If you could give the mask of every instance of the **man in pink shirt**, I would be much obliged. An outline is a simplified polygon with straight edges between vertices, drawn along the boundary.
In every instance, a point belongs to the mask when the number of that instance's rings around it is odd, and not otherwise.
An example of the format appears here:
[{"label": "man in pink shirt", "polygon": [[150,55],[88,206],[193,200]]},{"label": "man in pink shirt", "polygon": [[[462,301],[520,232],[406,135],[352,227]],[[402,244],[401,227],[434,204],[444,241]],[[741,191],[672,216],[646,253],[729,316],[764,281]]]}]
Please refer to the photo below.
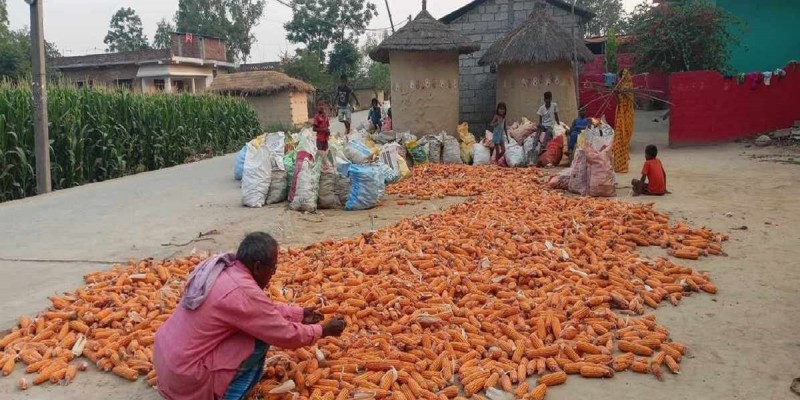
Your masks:
[{"label": "man in pink shirt", "polygon": [[158,375],[158,391],[164,398],[172,400],[243,400],[262,377],[265,355],[270,345],[291,349],[308,346],[325,336],[340,336],[347,324],[336,318],[323,326],[318,324],[324,317],[313,310],[273,303],[264,292],[277,268],[278,243],[267,233],[252,233],[245,238],[235,255],[229,254],[213,257],[197,267],[187,282],[184,296],[172,315],[157,331],[154,349],[154,365]]}]

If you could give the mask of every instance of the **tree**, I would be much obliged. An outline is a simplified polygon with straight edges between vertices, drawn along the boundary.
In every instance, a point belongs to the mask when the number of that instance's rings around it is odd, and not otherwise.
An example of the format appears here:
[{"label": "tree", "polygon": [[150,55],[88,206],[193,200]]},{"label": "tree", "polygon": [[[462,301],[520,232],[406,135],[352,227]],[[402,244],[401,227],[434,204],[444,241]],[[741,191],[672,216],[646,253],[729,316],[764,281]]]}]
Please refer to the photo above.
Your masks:
[{"label": "tree", "polygon": [[8,24],[8,16],[7,9],[6,0],[0,0],[0,34],[7,32]]},{"label": "tree", "polygon": [[625,16],[623,5],[621,0],[578,0],[576,5],[589,10],[596,14],[595,18],[589,21],[586,26],[586,33],[590,36],[601,36],[607,34],[610,29],[618,28],[623,21]]},{"label": "tree", "polygon": [[[364,64],[366,65],[365,78],[366,83],[371,87],[377,90],[382,90],[387,91],[391,90],[390,71],[388,65],[371,60],[368,55],[370,51],[379,45],[378,35],[369,35],[366,40],[366,42],[362,49],[362,55],[364,59]],[[381,39],[385,39],[388,37],[388,33],[384,32]]]},{"label": "tree", "polygon": [[107,52],[122,52],[144,50],[150,47],[147,39],[143,32],[142,23],[141,19],[132,8],[121,8],[112,16],[108,32],[103,42],[107,45]]},{"label": "tree", "polygon": [[256,40],[251,30],[256,26],[263,15],[266,0],[179,0],[179,8],[175,18],[177,31],[221,38],[226,41],[228,50],[228,59],[233,60],[246,61]]},{"label": "tree", "polygon": [[165,19],[163,19],[157,23],[157,27],[156,32],[154,36],[153,43],[152,47],[156,49],[167,49],[171,47],[172,41],[172,32],[176,31],[173,24]]},{"label": "tree", "polygon": [[295,57],[284,56],[285,62],[283,68],[284,72],[288,75],[311,84],[318,89],[323,89],[333,85],[335,81],[324,70],[322,61],[316,52],[308,49],[297,50]]},{"label": "tree", "polygon": [[[0,79],[5,78],[13,80],[18,80],[30,76],[32,70],[31,61],[31,44],[30,31],[28,27],[24,27],[16,31],[10,31],[0,32]],[[45,42],[45,51],[46,63],[51,74],[54,71],[49,67],[52,65],[51,60],[62,56],[54,44],[50,42]]]},{"label": "tree", "polygon": [[632,47],[636,60],[635,70],[651,72],[679,72],[695,70],[715,70],[723,73],[727,71],[730,55],[728,47],[739,43],[733,30],[740,26],[740,21],[722,9],[701,1],[685,4],[673,4],[649,8],[641,8],[631,18],[631,33],[637,38]]},{"label": "tree", "polygon": [[325,53],[331,45],[338,44],[348,40],[353,41],[364,32],[371,21],[377,14],[377,7],[369,1],[353,0],[294,0],[292,4],[293,14],[292,20],[284,25],[287,32],[287,38],[290,42],[305,44],[309,50],[316,52],[321,59],[325,59]]},{"label": "tree", "polygon": [[362,56],[357,47],[353,42],[347,40],[342,42],[335,44],[331,53],[328,68],[329,74],[333,76],[342,76],[340,75],[356,76],[360,74],[361,70],[361,66]]}]

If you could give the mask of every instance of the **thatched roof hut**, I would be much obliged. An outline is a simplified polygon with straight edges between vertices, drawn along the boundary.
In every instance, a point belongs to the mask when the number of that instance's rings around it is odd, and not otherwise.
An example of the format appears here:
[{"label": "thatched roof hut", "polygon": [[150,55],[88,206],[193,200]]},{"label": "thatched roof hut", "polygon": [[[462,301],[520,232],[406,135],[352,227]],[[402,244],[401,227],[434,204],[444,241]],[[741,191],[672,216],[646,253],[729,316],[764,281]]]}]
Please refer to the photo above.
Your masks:
[{"label": "thatched roof hut", "polygon": [[225,74],[217,76],[208,90],[216,93],[246,96],[263,95],[269,95],[285,91],[307,93],[316,91],[313,86],[300,80],[290,77],[283,73],[275,71],[251,71],[228,74]]},{"label": "thatched roof hut", "polygon": [[[529,19],[523,24],[507,34],[491,46],[484,54],[479,61],[479,65],[498,65],[516,63],[536,64],[563,61],[571,61],[574,55],[575,37],[545,13],[537,11],[548,6],[543,3],[539,3]],[[577,61],[584,63],[593,59],[594,55],[585,45],[583,39],[577,38]]]},{"label": "thatched roof hut", "polygon": [[423,9],[417,17],[388,38],[370,52],[369,56],[374,60],[383,63],[389,63],[390,59],[389,54],[393,52],[450,52],[455,51],[459,54],[469,54],[479,50],[480,46],[454,29],[433,18],[427,10]]},{"label": "thatched roof hut", "polygon": [[220,75],[214,80],[208,90],[214,93],[225,95],[242,96],[257,113],[262,126],[265,130],[284,129],[303,124],[309,120],[308,94],[314,92],[315,88],[309,84],[277,71],[252,71]]},{"label": "thatched roof hut", "polygon": [[417,135],[423,135],[445,131],[452,135],[456,134],[459,111],[459,55],[472,53],[480,49],[480,46],[450,27],[434,19],[426,9],[426,1],[423,0],[423,9],[416,18],[384,41],[368,54],[373,60],[389,64],[392,87],[391,92],[393,115],[393,128],[398,131],[409,131]]},{"label": "thatched roof hut", "polygon": [[494,43],[479,60],[479,65],[497,65],[497,102],[507,102],[509,120],[516,120],[524,116],[538,122],[537,109],[543,102],[543,93],[549,92],[553,93],[553,101],[558,104],[560,121],[570,123],[577,115],[576,84],[572,62],[573,58],[582,63],[591,61],[594,56],[581,39],[576,37],[551,18],[546,9],[549,5],[540,1],[527,21]]}]

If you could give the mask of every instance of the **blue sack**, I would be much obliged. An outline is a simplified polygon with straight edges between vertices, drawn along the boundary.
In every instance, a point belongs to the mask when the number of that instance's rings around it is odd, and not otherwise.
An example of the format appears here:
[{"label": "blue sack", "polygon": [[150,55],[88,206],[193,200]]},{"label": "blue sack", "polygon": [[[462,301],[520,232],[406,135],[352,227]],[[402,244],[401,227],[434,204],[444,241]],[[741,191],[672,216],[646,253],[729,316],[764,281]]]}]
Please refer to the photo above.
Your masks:
[{"label": "blue sack", "polygon": [[348,211],[373,209],[382,196],[385,190],[384,176],[378,167],[371,165],[367,165],[351,164],[348,173],[351,183],[349,197],[345,206]]},{"label": "blue sack", "polygon": [[243,146],[243,147],[237,155],[235,162],[234,171],[234,176],[235,180],[240,181],[242,180],[243,174],[244,164],[247,152],[247,146]]}]

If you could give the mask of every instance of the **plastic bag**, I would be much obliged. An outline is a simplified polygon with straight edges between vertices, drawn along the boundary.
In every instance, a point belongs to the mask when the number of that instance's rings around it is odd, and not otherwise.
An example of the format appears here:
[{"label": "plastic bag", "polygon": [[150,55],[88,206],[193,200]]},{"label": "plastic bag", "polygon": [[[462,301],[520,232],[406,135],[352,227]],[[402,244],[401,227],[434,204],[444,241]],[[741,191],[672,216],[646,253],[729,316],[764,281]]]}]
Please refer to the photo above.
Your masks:
[{"label": "plastic bag", "polygon": [[442,161],[446,164],[462,164],[464,163],[462,159],[461,151],[458,139],[445,133],[442,133],[443,137],[442,138],[444,143],[443,148]]},{"label": "plastic bag", "polygon": [[234,167],[234,177],[236,181],[241,181],[242,179],[244,164],[247,152],[247,146],[245,145],[237,154]]},{"label": "plastic bag", "polygon": [[565,136],[564,135],[560,135],[551,140],[547,145],[545,152],[541,155],[539,157],[537,165],[541,167],[548,166],[558,166],[562,160],[563,154],[563,144]]},{"label": "plastic bag", "polygon": [[392,168],[395,172],[399,173],[400,171],[398,160],[397,158],[401,156],[401,152],[405,152],[404,148],[398,144],[394,143],[384,145],[381,149],[380,156],[380,161]]},{"label": "plastic bag", "polygon": [[479,143],[477,143],[472,146],[473,152],[472,150],[473,156],[473,165],[486,165],[490,164],[491,160],[491,152],[487,147]]},{"label": "plastic bag", "polygon": [[516,140],[506,141],[506,149],[505,156],[506,162],[509,167],[522,167],[526,165],[526,159],[523,148]]},{"label": "plastic bag", "polygon": [[242,197],[242,202],[244,206],[255,208],[261,208],[265,203],[270,184],[270,150],[265,146],[257,147],[252,144],[248,143],[245,161],[243,167],[243,172],[241,189]]},{"label": "plastic bag", "polygon": [[434,135],[428,135],[423,138],[419,141],[419,145],[423,147],[426,155],[427,161],[433,163],[442,163],[442,148],[443,144],[439,137]]},{"label": "plastic bag", "polygon": [[523,143],[523,149],[525,156],[527,165],[537,165],[538,161],[538,151],[536,148],[536,140],[535,135],[531,135],[526,138]]},{"label": "plastic bag", "polygon": [[319,196],[318,205],[319,209],[339,209],[344,207],[344,204],[337,193],[337,182],[340,178],[340,175],[336,171],[332,172],[321,173],[319,184]]},{"label": "plastic bag", "polygon": [[292,186],[294,194],[289,206],[290,210],[303,212],[316,212],[319,193],[320,176],[321,166],[321,160],[314,161],[314,158],[306,157],[300,159],[303,152],[298,155],[299,160],[296,168],[295,181]]},{"label": "plastic bag", "polygon": [[345,208],[350,211],[357,210],[365,210],[375,207],[385,189],[384,178],[377,167],[371,165],[367,165],[351,164],[348,175],[351,181],[350,192]]},{"label": "plastic bag", "polygon": [[265,140],[266,145],[270,150],[273,154],[278,155],[282,157],[285,153],[285,146],[286,136],[284,132],[276,132],[267,134]]},{"label": "plastic bag", "polygon": [[571,167],[571,175],[568,190],[573,193],[581,195],[586,195],[588,192],[588,186],[587,165],[585,149],[577,149]]},{"label": "plastic bag", "polygon": [[380,145],[384,145],[388,143],[395,142],[397,139],[396,135],[392,132],[380,132],[372,135],[372,139],[376,144]]},{"label": "plastic bag", "polygon": [[288,191],[291,186],[294,175],[294,169],[295,169],[297,153],[296,150],[292,150],[284,155],[283,159],[287,177],[287,197],[288,195]]},{"label": "plastic bag", "polygon": [[411,173],[410,169],[406,161],[405,157],[399,156],[398,157],[398,163],[399,171],[401,178],[401,179],[405,179],[409,177]]},{"label": "plastic bag", "polygon": [[314,157],[309,153],[305,151],[299,151],[297,154],[297,158],[296,162],[291,180],[291,184],[288,195],[288,201],[293,202],[296,195],[298,179],[301,171],[304,164],[314,164]]},{"label": "plastic bag", "polygon": [[524,118],[523,118],[521,123],[512,125],[512,126],[509,130],[509,135],[519,144],[523,144],[526,138],[535,133],[537,129],[536,124]]},{"label": "plastic bag", "polygon": [[411,159],[414,165],[420,165],[426,163],[428,160],[427,154],[424,147],[416,141],[411,141],[406,144],[406,147],[411,156]]},{"label": "plastic bag", "polygon": [[612,197],[616,195],[614,180],[615,180],[612,156],[612,147],[606,147],[599,152],[590,146],[585,149],[586,156],[588,185],[588,195],[595,197]]},{"label": "plastic bag", "polygon": [[565,169],[558,174],[550,177],[548,182],[548,186],[552,189],[557,190],[568,190],[572,172],[571,169]]},{"label": "plastic bag", "polygon": [[266,199],[266,204],[277,204],[287,200],[289,189],[288,176],[287,171],[275,169],[273,169],[271,173],[271,177],[268,195]]},{"label": "plastic bag", "polygon": [[396,171],[386,164],[380,161],[375,163],[376,168],[379,170],[384,179],[384,184],[390,184],[399,181],[401,177],[399,171]]},{"label": "plastic bag", "polygon": [[345,152],[345,156],[352,162],[358,164],[365,164],[371,161],[373,156],[373,153],[367,145],[361,141],[356,139],[351,139],[347,144],[344,150]]}]

